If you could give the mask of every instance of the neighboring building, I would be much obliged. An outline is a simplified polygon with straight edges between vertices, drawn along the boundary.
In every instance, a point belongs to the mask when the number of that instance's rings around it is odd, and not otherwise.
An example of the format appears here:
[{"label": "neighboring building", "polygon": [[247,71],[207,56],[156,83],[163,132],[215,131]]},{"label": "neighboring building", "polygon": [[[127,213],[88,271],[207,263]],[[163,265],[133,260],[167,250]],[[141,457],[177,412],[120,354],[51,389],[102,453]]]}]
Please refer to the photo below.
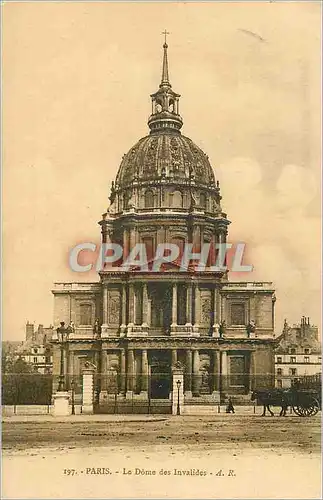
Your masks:
[{"label": "neighboring building", "polygon": [[276,386],[280,388],[286,388],[291,387],[292,382],[305,375],[315,375],[322,372],[321,349],[321,344],[319,338],[318,327],[311,325],[309,318],[302,317],[300,324],[289,326],[285,320],[283,332],[281,336],[277,339],[278,344],[275,350],[275,362]]},{"label": "neighboring building", "polygon": [[51,325],[45,329],[41,323],[35,331],[35,325],[27,321],[26,328],[26,341],[22,343],[16,351],[15,356],[16,360],[19,357],[32,366],[34,371],[43,374],[48,374],[52,373],[53,360],[51,340],[53,333],[53,326]]},{"label": "neighboring building", "polygon": [[[96,378],[96,393],[102,407],[112,391],[108,375],[112,370],[118,373],[116,391],[125,400],[135,397],[140,401],[151,399],[168,399],[171,391],[171,366],[179,360],[185,368],[185,400],[201,397],[213,402],[232,394],[237,400],[250,399],[250,391],[256,386],[268,387],[274,385],[274,290],[271,282],[229,282],[227,270],[210,270],[216,261],[215,244],[226,242],[229,221],[221,206],[220,187],[206,154],[190,139],[181,134],[183,121],[179,113],[179,95],[172,90],[168,73],[167,46],[165,42],[161,84],[156,93],[152,94],[152,113],[148,121],[151,134],[139,140],[123,158],[111,191],[110,206],[100,222],[103,242],[116,242],[123,246],[125,258],[137,242],[145,243],[149,259],[153,256],[158,243],[175,243],[182,249],[186,243],[192,243],[196,252],[205,243],[211,243],[212,251],[205,271],[199,271],[193,266],[186,271],[180,271],[176,263],[164,264],[159,272],[141,271],[134,267],[129,271],[108,267],[99,273],[99,281],[94,283],[56,283],[54,290],[54,317],[55,331],[62,321],[71,326],[65,356],[64,371],[71,376],[79,376],[85,360],[92,361],[101,377]],[[53,338],[54,354],[54,374],[60,373],[60,345],[55,332]]]}]

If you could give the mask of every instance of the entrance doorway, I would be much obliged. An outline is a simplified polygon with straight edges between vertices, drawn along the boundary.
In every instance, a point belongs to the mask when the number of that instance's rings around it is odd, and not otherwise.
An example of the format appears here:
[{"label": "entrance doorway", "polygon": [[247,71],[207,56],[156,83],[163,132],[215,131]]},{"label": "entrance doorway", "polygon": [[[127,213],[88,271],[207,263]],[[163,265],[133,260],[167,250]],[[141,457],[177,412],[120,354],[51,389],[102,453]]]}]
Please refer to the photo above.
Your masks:
[{"label": "entrance doorway", "polygon": [[168,399],[170,391],[171,385],[171,355],[170,351],[166,350],[161,350],[159,351],[152,351],[150,355],[150,374],[151,372],[150,381],[150,399]]}]

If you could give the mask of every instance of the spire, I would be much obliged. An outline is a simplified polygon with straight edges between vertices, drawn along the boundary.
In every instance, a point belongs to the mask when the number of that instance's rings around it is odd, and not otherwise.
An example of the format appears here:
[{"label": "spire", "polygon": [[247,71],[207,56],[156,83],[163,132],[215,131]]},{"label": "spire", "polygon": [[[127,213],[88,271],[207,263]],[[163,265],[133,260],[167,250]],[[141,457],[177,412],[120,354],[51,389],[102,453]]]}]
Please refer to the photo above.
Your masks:
[{"label": "spire", "polygon": [[168,47],[167,40],[167,34],[169,34],[170,33],[165,30],[162,34],[166,35],[165,36],[165,41],[163,45],[164,52],[163,57],[163,62],[162,75],[160,87],[167,85],[167,86],[171,86],[169,80],[168,61],[168,56],[167,51]]},{"label": "spire", "polygon": [[179,101],[180,95],[174,92],[169,81],[168,54],[167,34],[169,34],[166,30],[161,34],[165,34],[165,40],[163,46],[164,53],[163,54],[163,62],[161,82],[158,91],[151,95],[152,103],[152,112],[149,118],[148,123],[151,133],[158,133],[166,129],[175,133],[179,133],[183,123],[181,116],[179,114]]}]

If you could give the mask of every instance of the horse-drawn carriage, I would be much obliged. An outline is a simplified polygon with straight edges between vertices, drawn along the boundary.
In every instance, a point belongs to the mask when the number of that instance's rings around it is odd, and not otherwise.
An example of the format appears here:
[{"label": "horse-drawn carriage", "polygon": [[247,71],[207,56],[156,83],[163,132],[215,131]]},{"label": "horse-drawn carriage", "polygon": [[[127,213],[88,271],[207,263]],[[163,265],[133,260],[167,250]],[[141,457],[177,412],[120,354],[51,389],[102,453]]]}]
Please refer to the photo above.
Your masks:
[{"label": "horse-drawn carriage", "polygon": [[281,406],[280,416],[285,416],[288,407],[290,407],[296,415],[303,417],[313,416],[316,415],[321,408],[321,375],[315,375],[313,376],[305,376],[300,379],[297,379],[289,389],[266,389],[253,391],[251,399],[253,401],[257,400],[264,408],[262,416],[265,416],[267,409],[272,416],[275,414],[271,411],[270,406]]}]

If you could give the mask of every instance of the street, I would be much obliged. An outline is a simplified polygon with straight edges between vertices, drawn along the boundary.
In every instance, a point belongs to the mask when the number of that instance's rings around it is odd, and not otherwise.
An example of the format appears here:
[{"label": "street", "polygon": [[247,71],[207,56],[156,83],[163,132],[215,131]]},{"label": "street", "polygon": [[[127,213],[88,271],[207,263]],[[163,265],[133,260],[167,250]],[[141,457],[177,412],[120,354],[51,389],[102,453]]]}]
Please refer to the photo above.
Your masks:
[{"label": "street", "polygon": [[[119,416],[106,415],[100,420],[83,417],[69,421],[56,421],[50,418],[18,421],[14,418],[6,418],[3,424],[3,497],[8,498],[74,498],[153,497],[168,498],[234,498],[320,498],[320,415],[309,419],[289,415],[285,418],[231,415],[184,417],[168,416],[145,420],[144,414],[136,419]],[[10,480],[19,474],[19,481]],[[312,480],[309,488],[309,474]]]},{"label": "street", "polygon": [[225,415],[210,417],[205,416],[197,417],[174,417],[166,416],[153,421],[145,420],[143,415],[139,422],[117,421],[108,415],[102,421],[80,420],[70,422],[66,421],[55,425],[55,420],[27,422],[15,422],[13,418],[4,422],[3,427],[3,450],[7,452],[14,451],[22,451],[42,447],[55,447],[59,445],[86,448],[90,447],[123,446],[144,447],[148,449],[158,444],[170,444],[174,447],[184,444],[193,448],[205,447],[211,450],[222,448],[239,449],[255,448],[280,450],[285,449],[295,452],[310,453],[320,453],[320,417],[304,418],[291,415],[284,418],[276,417]]}]

